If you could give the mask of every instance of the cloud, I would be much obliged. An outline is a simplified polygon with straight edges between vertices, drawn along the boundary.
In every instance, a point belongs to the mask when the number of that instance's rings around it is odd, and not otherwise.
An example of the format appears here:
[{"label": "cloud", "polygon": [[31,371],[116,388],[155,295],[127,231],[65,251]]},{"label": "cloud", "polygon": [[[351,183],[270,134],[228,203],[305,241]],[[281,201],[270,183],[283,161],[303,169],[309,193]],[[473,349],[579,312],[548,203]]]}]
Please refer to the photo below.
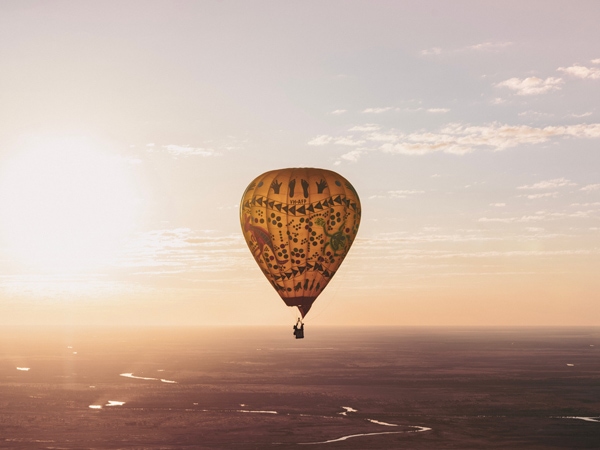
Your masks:
[{"label": "cloud", "polygon": [[[355,257],[366,260],[373,261],[373,264],[380,264],[384,266],[389,266],[389,260],[447,260],[459,258],[487,258],[510,257],[538,257],[600,254],[600,249],[535,250],[499,250],[477,251],[462,251],[437,249],[433,250],[421,247],[413,248],[405,244],[450,243],[502,241],[504,238],[484,236],[475,232],[467,233],[458,233],[452,234],[435,234],[431,233],[405,234],[383,233],[372,239],[361,239],[364,243],[361,248],[369,248],[369,253],[362,253],[357,250]],[[512,237],[529,241],[553,238],[557,235],[547,234],[538,234],[544,229],[527,227],[528,234]],[[531,232],[538,233],[532,236]],[[451,266],[455,268],[455,263]]]},{"label": "cloud", "polygon": [[221,206],[217,207],[217,209],[222,210],[239,210],[239,204],[233,204],[235,205]]},{"label": "cloud", "polygon": [[490,203],[490,206],[499,207],[505,207],[506,205],[506,203]]},{"label": "cloud", "polygon": [[592,59],[590,62],[593,64],[600,64],[600,58],[596,59]]},{"label": "cloud", "polygon": [[596,206],[600,206],[600,202],[590,202],[586,203],[573,203],[569,206],[574,206],[581,207],[581,206],[585,207]]},{"label": "cloud", "polygon": [[478,222],[487,223],[523,223],[547,221],[553,221],[568,218],[578,218],[583,219],[591,217],[598,211],[592,210],[582,210],[569,213],[561,212],[552,212],[538,211],[533,215],[524,215],[520,217],[482,217],[477,220]]},{"label": "cloud", "polygon": [[124,255],[119,264],[120,268],[132,268],[141,270],[140,274],[155,273],[169,274],[185,272],[192,270],[206,272],[212,272],[230,269],[240,263],[243,247],[241,235],[219,236],[213,230],[205,230],[195,231],[188,228],[176,228],[156,230],[138,234],[125,248]]},{"label": "cloud", "polygon": [[520,117],[529,117],[529,118],[538,120],[539,119],[545,119],[550,118],[554,116],[553,114],[529,110],[530,111],[525,111],[518,113],[519,118]]},{"label": "cloud", "polygon": [[210,148],[193,147],[185,145],[180,145],[171,144],[162,146],[168,153],[174,156],[201,156],[205,157],[219,155],[214,149]]},{"label": "cloud", "polygon": [[382,128],[380,126],[376,124],[364,124],[366,125],[355,126],[350,128],[348,131],[359,131],[363,132],[370,131],[376,131]]},{"label": "cloud", "polygon": [[[326,145],[331,143],[345,145],[360,145],[369,150],[378,150],[388,153],[411,155],[423,155],[438,152],[461,155],[483,149],[499,151],[525,144],[531,145],[544,143],[552,139],[563,137],[582,138],[600,138],[600,123],[592,124],[580,124],[564,126],[550,126],[541,128],[522,125],[511,125],[496,123],[492,123],[479,126],[473,126],[469,124],[451,123],[436,132],[422,131],[410,133],[404,133],[393,129],[385,130],[364,131],[360,136],[335,137],[326,135],[320,135],[308,142],[309,145]],[[372,130],[369,126],[364,130]],[[351,129],[357,131],[357,127]]]},{"label": "cloud", "polygon": [[426,109],[422,107],[396,107],[388,106],[386,107],[372,107],[364,109],[361,113],[370,114],[380,114],[391,111],[398,112],[412,113],[420,111],[425,111],[431,113],[446,113],[451,110],[447,108],[430,108]]},{"label": "cloud", "polygon": [[488,42],[490,41],[482,43],[473,45],[466,47],[467,50],[484,51],[498,51],[514,44],[511,42]]},{"label": "cloud", "polygon": [[525,195],[524,197],[528,198],[529,199],[536,199],[548,197],[554,197],[554,198],[558,196],[558,192],[545,192],[547,193],[542,193]]},{"label": "cloud", "polygon": [[585,113],[577,114],[573,113],[568,116],[569,117],[580,118],[592,116],[593,112],[587,112]]},{"label": "cloud", "polygon": [[563,177],[559,178],[543,181],[530,185],[525,185],[517,187],[517,189],[524,189],[528,190],[532,189],[536,190],[545,189],[554,189],[560,187],[568,186],[572,186],[577,185],[566,178]]},{"label": "cloud", "polygon": [[373,108],[367,108],[362,111],[363,113],[367,113],[378,114],[386,112],[393,110],[397,110],[397,108],[391,107],[375,107]]},{"label": "cloud", "polygon": [[426,191],[418,190],[395,190],[391,191],[388,191],[389,196],[393,198],[405,198],[410,195],[421,194],[422,194]]},{"label": "cloud", "polygon": [[343,114],[347,112],[347,110],[345,109],[337,109],[333,111],[332,110],[330,114],[337,115]]},{"label": "cloud", "polygon": [[40,298],[63,300],[67,298],[80,298],[85,297],[102,299],[121,293],[147,293],[151,291],[150,287],[109,279],[99,274],[72,274],[68,275],[62,274],[41,275],[29,274],[20,274],[16,275],[6,275],[0,278],[0,291],[3,295],[16,298],[22,295]]},{"label": "cloud", "polygon": [[561,78],[548,77],[544,80],[537,77],[529,77],[524,79],[515,78],[511,78],[497,84],[496,87],[506,87],[514,91],[516,91],[517,95],[535,95],[542,94],[561,89],[560,85],[564,82]]},{"label": "cloud", "polygon": [[[513,45],[513,43],[508,41],[502,42],[495,42],[487,41],[484,42],[448,51],[444,51],[444,53],[459,53],[467,51],[486,52],[499,51]],[[426,56],[431,55],[439,55],[443,52],[441,48],[437,47],[434,47],[420,51],[422,55]]]},{"label": "cloud", "polygon": [[317,146],[321,146],[326,145],[332,143],[332,144],[348,146],[357,146],[362,144],[366,141],[362,140],[355,140],[352,135],[348,136],[334,137],[326,135],[320,135],[308,142],[308,145]]},{"label": "cloud", "polygon": [[431,47],[433,48],[422,50],[421,53],[423,55],[438,55],[442,53],[442,49],[438,47]]},{"label": "cloud", "polygon": [[[490,257],[518,257],[543,256],[541,257],[554,256],[583,255],[598,254],[598,250],[594,249],[593,250],[581,249],[576,249],[572,250],[524,250],[502,251],[493,251],[470,253],[466,253],[458,256],[478,258],[476,257],[481,257],[485,258]],[[452,255],[454,258],[456,255]]]},{"label": "cloud", "polygon": [[[445,242],[451,243],[474,242],[500,240],[503,238],[485,236],[478,230],[460,230],[450,233],[445,233],[438,227],[427,227],[420,232],[412,233],[399,231],[395,232],[383,232],[378,234],[376,238],[365,240],[369,242],[369,246],[363,246],[363,248],[369,248],[378,247],[383,250],[395,245],[409,243],[422,243]],[[439,251],[432,251],[432,254],[439,254]],[[407,248],[401,249],[404,253]]]},{"label": "cloud", "polygon": [[313,139],[308,142],[308,145],[315,146],[321,146],[329,144],[333,139],[333,137],[326,135],[319,135]]},{"label": "cloud", "polygon": [[531,222],[541,221],[546,219],[546,217],[542,215],[530,215],[528,216],[515,217],[499,218],[491,218],[483,217],[478,219],[478,222],[486,222],[509,223],[513,223],[517,222],[522,223],[522,222],[526,223]]},{"label": "cloud", "polygon": [[361,145],[366,141],[362,140],[357,140],[353,139],[353,136],[349,136],[347,137],[340,137],[333,139],[333,143],[338,145],[351,146],[356,146]]},{"label": "cloud", "polygon": [[589,192],[594,191],[600,190],[600,184],[588,184],[580,189],[580,190]]},{"label": "cloud", "polygon": [[342,155],[341,154],[341,158],[348,161],[352,162],[356,162],[358,161],[360,157],[364,152],[360,150],[354,150]]},{"label": "cloud", "polygon": [[592,217],[590,216],[596,212],[597,211],[592,210],[588,210],[586,211],[578,211],[574,213],[566,215],[569,217],[578,218],[587,218]]},{"label": "cloud", "polygon": [[425,193],[425,191],[419,190],[394,190],[386,192],[386,195],[373,195],[369,197],[369,199],[382,198],[406,198],[411,195],[421,194]]},{"label": "cloud", "polygon": [[600,68],[589,68],[584,66],[578,65],[573,65],[569,67],[559,67],[557,70],[578,78],[587,79],[585,78],[594,79],[600,79]]},{"label": "cloud", "polygon": [[504,150],[522,144],[538,144],[546,142],[552,138],[569,136],[578,137],[596,138],[600,137],[600,124],[584,124],[568,126],[552,126],[541,128],[519,125],[514,126],[495,123],[481,126],[455,124],[446,125],[439,133],[421,132],[406,134],[381,134],[372,136],[372,140],[380,140],[383,136],[387,142],[380,147],[382,151],[392,153],[420,155],[436,152],[440,152],[463,155],[480,148],[486,148],[496,151]]}]

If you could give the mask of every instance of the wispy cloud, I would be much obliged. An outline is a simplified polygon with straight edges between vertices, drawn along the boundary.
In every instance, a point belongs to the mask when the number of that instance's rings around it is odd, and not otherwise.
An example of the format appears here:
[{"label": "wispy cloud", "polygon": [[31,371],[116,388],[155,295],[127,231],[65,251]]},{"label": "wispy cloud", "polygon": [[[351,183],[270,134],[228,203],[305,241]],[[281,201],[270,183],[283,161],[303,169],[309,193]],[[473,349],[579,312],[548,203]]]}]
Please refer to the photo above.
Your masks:
[{"label": "wispy cloud", "polygon": [[558,196],[558,192],[544,192],[546,193],[541,193],[524,195],[523,197],[525,197],[529,199],[537,199],[541,198],[552,197],[554,198]]},{"label": "wispy cloud", "polygon": [[[371,239],[359,239],[361,244],[357,249],[356,258],[373,261],[373,264],[381,264],[382,268],[389,267],[390,260],[445,260],[461,258],[470,259],[492,258],[493,259],[502,258],[540,257],[545,258],[553,256],[584,255],[599,254],[600,249],[594,249],[538,250],[522,249],[520,242],[535,240],[556,238],[557,234],[543,233],[545,229],[538,227],[526,227],[527,234],[507,235],[486,235],[476,231],[458,231],[454,233],[430,233],[426,232],[410,233],[382,233]],[[459,244],[464,248],[464,243],[475,242],[493,242],[495,241],[511,242],[515,249],[494,249],[482,251],[467,251],[457,248],[437,247],[433,249],[426,247],[428,243],[448,244],[446,245]],[[369,252],[364,252],[358,249],[368,248]],[[445,270],[444,266],[435,265],[441,270]],[[454,262],[452,267],[456,267]]]},{"label": "wispy cloud", "polygon": [[526,227],[525,230],[529,232],[535,233],[539,233],[544,231],[545,229],[541,227]]},{"label": "wispy cloud", "polygon": [[598,211],[592,210],[587,210],[585,211],[578,211],[567,215],[567,217],[578,218],[586,218],[593,217],[591,216],[597,212]]},{"label": "wispy cloud", "polygon": [[387,107],[377,107],[367,108],[362,111],[364,113],[375,114],[379,114],[390,111],[394,110],[398,110],[398,108],[397,108],[389,106]]},{"label": "wispy cloud", "polygon": [[420,190],[395,190],[391,191],[388,191],[388,195],[393,198],[405,198],[410,195],[421,194],[422,194],[426,191]]},{"label": "wispy cloud", "polygon": [[404,133],[393,129],[385,130],[379,129],[372,131],[365,131],[361,136],[357,137],[350,135],[345,138],[321,135],[308,142],[309,145],[323,145],[339,143],[346,145],[357,145],[370,146],[370,150],[380,150],[388,153],[412,155],[422,155],[439,152],[461,155],[481,149],[499,151],[525,144],[539,144],[544,143],[554,138],[566,137],[581,138],[600,138],[600,123],[594,124],[582,124],[563,126],[534,127],[523,125],[511,125],[494,123],[478,126],[468,124],[450,123],[437,132],[422,131],[410,133]]},{"label": "wispy cloud", "polygon": [[538,95],[561,89],[561,85],[564,81],[560,78],[551,77],[544,79],[546,80],[536,77],[529,77],[524,79],[515,78],[511,78],[497,84],[496,87],[506,87],[516,92],[517,95]]},{"label": "wispy cloud", "polygon": [[[437,133],[426,132],[405,134],[391,134],[381,135],[388,141],[380,147],[385,152],[405,154],[426,154],[436,152],[442,152],[456,154],[465,154],[480,148],[487,148],[495,151],[504,150],[522,144],[538,144],[543,143],[554,137],[566,136],[587,137],[600,137],[600,124],[590,125],[580,125],[536,128],[523,125],[512,126],[495,123],[481,126],[476,126],[457,124],[450,124]],[[372,140],[378,140],[379,136],[373,136]]]},{"label": "wispy cloud", "polygon": [[569,206],[581,207],[600,206],[600,202],[588,202],[584,203],[573,203]]},{"label": "wispy cloud", "polygon": [[330,114],[337,115],[343,114],[347,112],[347,110],[345,109],[337,109],[333,111],[332,110]]},{"label": "wispy cloud", "polygon": [[83,298],[106,298],[115,294],[148,292],[152,289],[146,286],[135,285],[114,279],[108,279],[105,275],[95,274],[29,274],[3,275],[0,279],[0,291],[3,296],[16,298],[22,295],[48,299]]},{"label": "wispy cloud", "polygon": [[594,113],[590,111],[590,112],[583,113],[579,114],[573,113],[568,116],[570,117],[579,118],[588,117],[592,115]]},{"label": "wispy cloud", "polygon": [[426,49],[421,51],[421,54],[424,55],[438,55],[442,53],[442,49],[438,47],[431,47],[433,48]]},{"label": "wispy cloud", "polygon": [[555,189],[559,187],[573,186],[577,184],[563,177],[554,179],[542,181],[529,185],[524,185],[517,187],[517,189],[534,190]]},{"label": "wispy cloud", "polygon": [[244,250],[241,235],[220,236],[212,230],[195,231],[188,228],[176,228],[156,230],[141,233],[126,246],[123,257],[119,264],[120,268],[132,268],[137,270],[139,274],[150,273],[156,274],[160,273],[165,274],[192,271],[214,272],[231,268],[240,262],[240,252]]},{"label": "wispy cloud", "polygon": [[519,118],[520,117],[524,117],[533,119],[537,120],[542,119],[547,119],[553,117],[553,114],[542,112],[530,110],[526,111],[525,111],[518,113]]},{"label": "wispy cloud", "polygon": [[422,194],[426,192],[422,190],[392,190],[387,192],[385,195],[373,195],[369,197],[369,199],[382,198],[406,198],[409,196]]},{"label": "wispy cloud", "polygon": [[346,136],[341,136],[335,137],[324,135],[320,135],[308,142],[308,145],[315,146],[320,146],[329,144],[333,144],[347,146],[357,146],[361,145],[365,143],[365,141],[361,139],[354,139],[352,135]]},{"label": "wispy cloud", "polygon": [[174,156],[201,156],[205,157],[218,155],[220,154],[211,148],[194,147],[185,145],[181,145],[169,144],[162,147],[164,149],[170,154]]},{"label": "wispy cloud", "polygon": [[[476,242],[495,240],[501,240],[502,238],[483,235],[480,230],[467,230],[445,231],[437,227],[429,227],[416,232],[405,232],[401,231],[380,233],[374,238],[366,240],[370,245],[361,247],[371,249],[371,245],[380,247],[381,248],[390,247],[390,244],[423,243],[438,243],[442,242],[451,243]],[[434,251],[436,255],[439,252]]]},{"label": "wispy cloud", "polygon": [[587,79],[585,78],[594,79],[600,79],[600,68],[589,68],[584,66],[578,65],[574,65],[567,67],[559,67],[557,70],[578,78]]},{"label": "wispy cloud", "polygon": [[505,207],[506,205],[506,203],[490,203],[490,206],[499,207]]},{"label": "wispy cloud", "polygon": [[351,146],[357,146],[361,145],[365,143],[365,141],[361,139],[354,139],[353,136],[348,136],[346,137],[340,137],[333,139],[333,143],[338,145]]},{"label": "wispy cloud", "polygon": [[449,54],[456,54],[464,52],[496,52],[507,48],[513,45],[513,43],[508,41],[500,42],[487,41],[479,43],[449,50],[443,50],[439,47],[432,47],[421,51],[421,55],[427,56],[432,55]]},{"label": "wispy cloud", "polygon": [[341,158],[348,161],[352,162],[356,162],[358,161],[360,157],[364,152],[360,150],[354,150],[342,155],[341,154]]},{"label": "wispy cloud", "polygon": [[490,223],[525,223],[536,222],[553,221],[572,218],[577,219],[586,219],[591,217],[599,211],[591,209],[589,210],[582,210],[571,212],[554,212],[538,211],[534,214],[508,217],[481,217],[476,221],[483,223],[487,222]]},{"label": "wispy cloud", "polygon": [[381,129],[381,126],[380,126],[376,124],[364,124],[366,125],[361,125],[352,127],[347,131],[358,131],[363,132],[376,131]]},{"label": "wispy cloud", "polygon": [[513,45],[513,42],[494,42],[488,41],[481,43],[477,44],[466,47],[465,49],[469,50],[480,51],[496,51],[501,50]]},{"label": "wispy cloud", "polygon": [[541,221],[545,220],[545,216],[541,215],[527,215],[525,216],[515,217],[493,218],[483,217],[478,219],[478,222],[488,222],[507,223],[511,223],[520,222],[525,223]]},{"label": "wispy cloud", "polygon": [[600,184],[588,184],[580,189],[580,190],[589,192],[594,191],[600,190]]},{"label": "wispy cloud", "polygon": [[432,107],[433,108],[415,107],[410,106],[406,107],[401,107],[387,106],[385,107],[372,107],[366,108],[361,111],[364,114],[382,114],[388,112],[393,112],[414,113],[419,111],[437,114],[450,112],[450,109],[446,108]]},{"label": "wispy cloud", "polygon": [[319,146],[326,145],[332,142],[334,138],[330,136],[326,135],[319,135],[308,142],[308,145],[315,146]]}]

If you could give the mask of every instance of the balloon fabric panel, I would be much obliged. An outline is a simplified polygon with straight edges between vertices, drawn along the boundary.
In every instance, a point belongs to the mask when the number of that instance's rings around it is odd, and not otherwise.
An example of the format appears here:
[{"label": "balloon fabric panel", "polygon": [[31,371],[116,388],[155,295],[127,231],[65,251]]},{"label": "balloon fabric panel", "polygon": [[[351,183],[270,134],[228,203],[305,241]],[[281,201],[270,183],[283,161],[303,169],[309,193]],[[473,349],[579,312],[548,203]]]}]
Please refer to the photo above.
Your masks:
[{"label": "balloon fabric panel", "polygon": [[358,195],[350,183],[340,175],[332,171],[312,168],[292,168],[266,172],[250,183],[243,196],[240,206],[240,219],[245,239],[256,261],[266,277],[288,306],[297,306],[304,317],[316,299],[335,274],[354,240],[360,223],[361,210]]}]

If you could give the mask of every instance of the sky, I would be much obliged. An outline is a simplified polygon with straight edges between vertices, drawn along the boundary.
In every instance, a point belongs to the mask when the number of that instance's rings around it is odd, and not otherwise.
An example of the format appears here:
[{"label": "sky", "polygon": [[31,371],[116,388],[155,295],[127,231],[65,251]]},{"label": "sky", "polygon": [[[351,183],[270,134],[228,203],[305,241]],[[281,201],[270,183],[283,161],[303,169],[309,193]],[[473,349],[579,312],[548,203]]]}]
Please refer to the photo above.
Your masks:
[{"label": "sky", "polygon": [[600,1],[533,1],[42,1],[4,0],[0,8],[0,325],[222,325],[290,325],[295,318],[260,272],[243,239],[239,221],[239,201],[247,185],[262,172],[285,167],[320,167],[338,172],[352,183],[362,199],[361,229],[341,268],[305,318],[308,325],[501,326],[600,325],[600,32]]}]

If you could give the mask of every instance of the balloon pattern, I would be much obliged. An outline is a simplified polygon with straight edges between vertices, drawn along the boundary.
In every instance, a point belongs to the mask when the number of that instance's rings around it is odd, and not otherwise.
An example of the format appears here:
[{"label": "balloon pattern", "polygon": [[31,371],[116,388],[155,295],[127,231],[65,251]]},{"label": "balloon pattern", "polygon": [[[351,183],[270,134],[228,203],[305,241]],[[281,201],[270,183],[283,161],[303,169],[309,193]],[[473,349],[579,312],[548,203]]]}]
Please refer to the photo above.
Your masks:
[{"label": "balloon pattern", "polygon": [[250,183],[244,193],[240,205],[240,220],[245,240],[262,272],[287,305],[297,307],[303,317],[307,314],[313,303],[334,276],[351,246],[357,234],[361,217],[360,201],[356,190],[344,177],[330,170],[314,168],[289,168],[265,172]]}]

